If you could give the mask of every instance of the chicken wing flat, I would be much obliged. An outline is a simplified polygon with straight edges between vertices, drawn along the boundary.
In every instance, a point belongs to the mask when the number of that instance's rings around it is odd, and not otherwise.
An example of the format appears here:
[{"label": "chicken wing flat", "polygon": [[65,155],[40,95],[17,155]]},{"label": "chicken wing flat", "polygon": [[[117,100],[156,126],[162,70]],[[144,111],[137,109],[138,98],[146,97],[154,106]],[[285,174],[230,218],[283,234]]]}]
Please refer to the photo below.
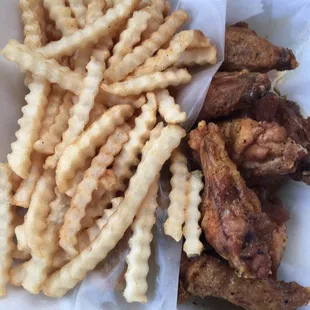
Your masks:
[{"label": "chicken wing flat", "polygon": [[257,36],[256,32],[246,27],[239,27],[238,24],[226,28],[225,45],[225,55],[224,62],[220,69],[223,71],[238,71],[244,69],[256,72],[267,72],[273,69],[280,71],[295,69],[298,65],[295,56],[291,50],[281,47],[275,46],[267,40]]},{"label": "chicken wing flat", "polygon": [[[256,194],[246,186],[245,182],[238,171],[235,165],[228,156],[222,134],[218,126],[210,122],[207,126],[202,121],[199,128],[191,132],[189,143],[192,149],[199,154],[200,159],[205,178],[205,183],[204,198],[201,211],[203,216],[201,226],[208,242],[216,251],[219,255],[228,260],[230,264],[236,271],[239,276],[250,278],[263,278],[272,272],[270,270],[272,264],[272,260],[270,254],[270,247],[272,238],[272,234],[276,227],[276,225],[270,221],[267,215],[261,211],[261,207],[260,202]],[[204,130],[204,135],[198,132]]]},{"label": "chicken wing flat", "polygon": [[260,122],[250,119],[234,119],[230,121],[224,122],[219,125],[223,133],[229,154],[232,159],[240,169],[244,177],[248,180],[252,179],[253,184],[255,179],[259,180],[263,177],[268,177],[264,180],[271,180],[275,177],[291,174],[296,172],[299,162],[306,156],[308,152],[302,145],[298,144],[288,136],[286,129],[275,122]]},{"label": "chicken wing flat", "polygon": [[270,80],[266,74],[256,73],[251,73],[245,69],[240,72],[220,72],[216,73],[209,88],[204,104],[199,116],[199,120],[206,120],[215,119],[219,117],[230,115],[234,111],[239,110],[252,105],[261,97],[269,91],[271,86]]},{"label": "chicken wing flat", "polygon": [[211,296],[223,298],[234,304],[249,310],[273,310],[277,309],[286,310],[292,310],[302,306],[308,304],[310,299],[310,290],[301,286],[295,282],[286,283],[282,281],[277,283],[273,278],[261,279],[249,279],[239,278],[232,270],[227,263],[215,257],[207,255],[203,255],[193,260],[181,263],[180,282],[184,290],[183,297],[186,297],[185,291],[190,295],[194,295],[202,297]]}]

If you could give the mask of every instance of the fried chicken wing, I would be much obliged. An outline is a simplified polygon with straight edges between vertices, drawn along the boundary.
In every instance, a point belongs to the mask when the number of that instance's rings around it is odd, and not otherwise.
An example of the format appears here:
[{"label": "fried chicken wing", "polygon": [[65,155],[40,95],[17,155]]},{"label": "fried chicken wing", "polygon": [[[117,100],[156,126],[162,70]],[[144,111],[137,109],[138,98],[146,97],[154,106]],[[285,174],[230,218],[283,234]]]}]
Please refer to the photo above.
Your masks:
[{"label": "fried chicken wing", "polygon": [[229,115],[234,111],[239,110],[252,105],[261,97],[269,91],[271,85],[268,77],[266,74],[256,73],[251,73],[245,69],[240,72],[219,72],[215,74],[210,86],[202,109],[199,115],[199,120],[207,120]]},{"label": "fried chicken wing", "polygon": [[310,118],[304,118],[300,111],[299,107],[295,102],[287,100],[272,93],[269,93],[263,97],[250,109],[249,114],[251,117],[259,121],[275,121],[286,129],[289,137],[297,143],[301,145],[308,150],[308,154],[299,164],[295,173],[291,175],[291,178],[297,181],[301,181],[309,185],[310,185],[310,158],[309,154],[310,150]]},{"label": "fried chicken wing", "polygon": [[248,278],[263,278],[269,275],[272,262],[270,254],[270,246],[273,232],[276,227],[276,225],[270,221],[267,215],[261,211],[261,207],[260,202],[256,194],[246,186],[245,182],[238,171],[235,165],[228,156],[222,134],[218,126],[210,122],[207,126],[202,122],[197,130],[203,130],[205,134],[201,140],[202,136],[195,130],[191,132],[189,144],[199,155],[205,178],[205,185],[204,198],[201,211],[203,215],[201,225],[208,243],[224,258],[228,260],[230,264],[236,271],[238,275]]},{"label": "fried chicken wing", "polygon": [[257,72],[267,72],[274,69],[281,71],[294,69],[299,65],[292,51],[282,47],[275,46],[267,40],[257,36],[256,32],[244,26],[244,23],[242,28],[237,25],[231,26],[226,28],[225,43],[225,55],[224,62],[220,69],[223,71],[236,71],[244,69]]},{"label": "fried chicken wing", "polygon": [[273,310],[277,309],[286,310],[292,310],[309,303],[310,297],[310,290],[301,286],[295,282],[286,283],[282,281],[277,282],[271,278],[259,280],[239,278],[232,270],[227,263],[215,257],[207,255],[204,255],[193,260],[189,260],[184,257],[181,264],[180,282],[183,288],[183,298],[186,297],[186,293],[202,297],[211,296],[223,298],[234,304],[249,310]]},{"label": "fried chicken wing", "polygon": [[255,180],[259,180],[263,177],[269,177],[264,181],[273,179],[272,177],[287,175],[295,172],[300,161],[307,155],[307,151],[303,146],[296,143],[292,138],[288,137],[287,130],[275,122],[260,122],[250,119],[234,119],[230,121],[224,122],[219,125],[224,135],[229,155],[241,170],[243,176],[253,184]]}]

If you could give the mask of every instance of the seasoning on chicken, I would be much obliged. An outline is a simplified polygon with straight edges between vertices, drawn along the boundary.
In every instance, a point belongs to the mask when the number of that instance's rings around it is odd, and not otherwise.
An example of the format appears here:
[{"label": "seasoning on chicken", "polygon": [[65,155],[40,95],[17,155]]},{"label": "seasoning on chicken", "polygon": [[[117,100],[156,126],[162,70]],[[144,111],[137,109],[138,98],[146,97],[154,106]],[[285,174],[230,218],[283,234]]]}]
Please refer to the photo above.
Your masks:
[{"label": "seasoning on chicken", "polygon": [[209,88],[204,104],[199,116],[199,120],[207,120],[229,115],[234,111],[236,111],[252,105],[261,97],[269,91],[271,85],[268,77],[266,74],[256,73],[251,73],[245,69],[240,72],[220,72],[216,73]]},{"label": "seasoning on chicken", "polygon": [[215,257],[208,255],[204,255],[192,260],[188,260],[184,255],[181,265],[180,279],[180,283],[183,288],[183,298],[190,295],[194,295],[202,297],[211,296],[223,298],[234,304],[249,310],[272,310],[276,309],[287,310],[292,310],[308,304],[310,299],[310,290],[301,286],[295,282],[286,283],[282,281],[276,282],[273,278],[261,279],[249,279],[239,278],[232,270],[227,263]]},{"label": "seasoning on chicken", "polygon": [[243,22],[242,27],[235,25],[226,28],[225,45],[225,55],[224,62],[220,69],[223,71],[238,71],[244,69],[254,72],[267,72],[273,69],[280,71],[295,69],[298,65],[298,63],[292,51],[282,47],[275,46],[267,40],[257,36],[256,32],[248,28]]},{"label": "seasoning on chicken", "polygon": [[266,214],[262,212],[260,202],[256,194],[246,186],[245,182],[238,171],[235,165],[228,156],[222,134],[218,126],[212,123],[204,126],[202,121],[198,130],[202,130],[206,133],[204,137],[198,144],[196,138],[200,137],[195,130],[191,132],[189,144],[194,151],[198,152],[205,177],[205,185],[204,198],[202,206],[202,210],[203,217],[201,225],[208,243],[216,250],[219,255],[228,260],[230,264],[236,271],[239,276],[249,278],[264,278],[271,273],[270,269],[272,264],[272,260],[270,254],[270,248],[273,232],[276,228],[276,224],[272,223]]},{"label": "seasoning on chicken", "polygon": [[294,140],[289,137],[285,128],[274,122],[260,122],[250,119],[232,119],[234,120],[224,122],[219,125],[223,133],[229,154],[231,158],[241,170],[243,176],[248,180],[252,177],[276,177],[290,174],[295,172],[299,163],[307,154],[307,150],[301,145],[297,144]]}]

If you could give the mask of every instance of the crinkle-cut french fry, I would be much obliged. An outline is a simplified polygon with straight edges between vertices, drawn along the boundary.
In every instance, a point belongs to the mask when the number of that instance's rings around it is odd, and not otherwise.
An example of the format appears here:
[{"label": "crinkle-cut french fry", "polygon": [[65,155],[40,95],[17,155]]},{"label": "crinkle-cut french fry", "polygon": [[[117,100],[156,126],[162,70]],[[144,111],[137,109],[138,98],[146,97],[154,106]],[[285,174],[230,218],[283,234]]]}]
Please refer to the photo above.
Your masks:
[{"label": "crinkle-cut french fry", "polygon": [[70,117],[70,110],[72,106],[72,99],[73,93],[67,92],[63,99],[63,104],[60,106],[59,113],[55,118],[55,122],[43,136],[41,136],[40,140],[36,141],[34,145],[34,148],[44,154],[54,154],[55,149],[56,145],[60,143],[62,138],[62,134],[67,130],[68,126],[68,121]]},{"label": "crinkle-cut french fry", "polygon": [[103,213],[102,217],[97,220],[96,220],[95,224],[87,229],[87,232],[89,239],[91,242],[99,235],[102,228],[108,221],[111,216],[116,210],[120,204],[123,200],[123,197],[118,197],[111,200],[112,206],[112,208],[104,210]]},{"label": "crinkle-cut french fry", "polygon": [[200,240],[201,230],[199,224],[199,220],[201,215],[198,207],[202,200],[200,193],[203,188],[202,175],[200,171],[196,170],[196,171],[190,173],[189,179],[187,183],[187,204],[185,210],[185,223],[183,229],[183,234],[186,240],[183,246],[184,251],[188,257],[192,257],[198,255],[200,255],[204,247]]},{"label": "crinkle-cut french fry", "polygon": [[108,208],[111,204],[112,200],[116,197],[116,192],[114,191],[105,193],[103,196],[99,195],[97,195],[97,191],[95,191],[94,194],[92,202],[91,202],[87,208],[86,214],[84,218],[82,219],[81,224],[82,229],[89,228],[93,226],[98,218],[102,217],[104,210]]},{"label": "crinkle-cut french fry", "polygon": [[201,31],[195,30],[185,30],[175,35],[170,42],[168,49],[162,49],[158,51],[157,55],[151,58],[147,59],[143,65],[136,69],[133,75],[137,76],[149,74],[155,72],[159,72],[164,70],[174,65],[177,60],[179,59],[181,55],[186,49],[189,45],[201,40],[204,36]]},{"label": "crinkle-cut french fry", "polygon": [[[102,104],[110,108],[117,105],[127,104],[131,105],[135,108],[137,109],[142,107],[143,103],[144,105],[146,101],[146,99],[144,95],[139,96],[135,96],[121,97],[111,94],[108,94],[108,99],[107,97],[107,93],[101,91],[100,98],[103,97]],[[105,94],[102,96],[103,92]]]},{"label": "crinkle-cut french fry", "polygon": [[12,253],[14,249],[15,245],[13,239],[14,235],[13,216],[14,218],[13,210],[10,204],[12,188],[10,181],[11,175],[11,171],[6,164],[0,164],[0,234],[1,238],[0,247],[0,296],[6,296],[6,286],[10,279],[10,270],[12,263]]},{"label": "crinkle-cut french fry", "polygon": [[171,6],[169,0],[164,0],[165,4],[164,13],[163,11],[164,17],[166,17],[170,14],[171,8]]},{"label": "crinkle-cut french fry", "polygon": [[213,65],[217,63],[217,51],[216,46],[212,45],[212,46],[205,48],[201,48],[185,50],[181,55],[178,60],[174,63],[174,67],[187,67],[198,66],[196,65],[202,66],[208,64],[209,64]]},{"label": "crinkle-cut french fry", "polygon": [[131,52],[133,48],[141,39],[141,35],[147,27],[147,22],[151,16],[148,12],[144,11],[136,11],[133,15],[129,20],[126,28],[121,34],[118,43],[114,46],[113,51],[113,55],[108,61],[110,66],[114,64],[119,61],[121,61],[124,56]]},{"label": "crinkle-cut french fry", "polygon": [[53,200],[55,196],[54,189],[56,185],[55,178],[55,170],[44,170],[44,171],[37,183],[33,193],[28,211],[26,216],[24,225],[27,238],[27,242],[31,250],[31,253],[40,256],[41,254],[42,234],[47,225],[46,221],[49,211],[49,205]]},{"label": "crinkle-cut french fry", "polygon": [[164,120],[168,123],[175,124],[184,122],[187,118],[186,113],[181,111],[181,107],[177,104],[175,103],[175,99],[171,96],[170,95],[168,90],[161,90],[156,92],[156,96],[158,104],[158,109],[159,113]]},{"label": "crinkle-cut french fry", "polygon": [[57,270],[61,268],[70,261],[71,257],[62,249],[60,248],[54,255],[53,257],[52,266],[54,270]]},{"label": "crinkle-cut french fry", "polygon": [[58,163],[56,173],[56,182],[61,192],[65,192],[68,188],[68,182],[73,178],[75,173],[83,164],[87,159],[93,157],[97,147],[104,144],[106,140],[116,127],[123,124],[128,118],[132,116],[134,111],[132,107],[128,105],[119,105],[111,108],[96,121],[92,125],[89,129],[82,133],[80,137],[64,151]]},{"label": "crinkle-cut french fry", "polygon": [[75,176],[74,177],[70,182],[70,185],[67,191],[66,190],[66,195],[72,198],[76,195],[76,191],[79,184],[83,179],[85,171],[89,168],[91,163],[91,159],[87,159],[89,160],[86,160],[84,166],[76,172]]},{"label": "crinkle-cut french fry", "polygon": [[30,248],[29,248],[26,234],[25,229],[25,225],[24,224],[16,226],[15,230],[15,234],[17,241],[17,248],[21,251],[29,252],[30,254]]},{"label": "crinkle-cut french fry", "polygon": [[19,5],[21,13],[21,18],[24,25],[24,44],[33,49],[41,47],[42,45],[43,32],[41,28],[40,21],[36,13],[36,7],[40,4],[40,0],[19,0]]},{"label": "crinkle-cut french fry", "polygon": [[83,83],[83,77],[80,73],[71,71],[68,67],[60,65],[56,60],[52,59],[47,59],[40,53],[33,51],[25,46],[14,40],[10,40],[6,47],[0,53],[7,59],[11,61],[17,62],[21,70],[26,71],[31,71],[35,75],[47,80],[51,83],[55,83],[64,89],[69,90],[77,94],[81,91]]},{"label": "crinkle-cut french fry", "polygon": [[105,192],[110,192],[114,190],[117,184],[117,180],[113,170],[107,170],[106,172],[110,171],[111,173],[110,175],[106,173],[99,181],[98,183],[98,187],[97,191],[101,191],[101,192],[103,196]]},{"label": "crinkle-cut french fry", "polygon": [[103,78],[103,71],[104,65],[94,58],[93,57],[87,66],[88,73],[83,83],[84,85],[80,95],[77,103],[72,108],[72,115],[68,122],[68,129],[64,132],[62,136],[62,141],[55,148],[55,153],[51,157],[46,160],[46,167],[51,169],[55,168],[57,164],[59,159],[66,148],[68,146],[81,134],[87,124],[89,120],[89,114],[95,104],[95,99],[99,91],[99,86]]},{"label": "crinkle-cut french fry", "polygon": [[148,21],[148,24],[146,29],[142,35],[142,40],[146,40],[149,39],[152,34],[156,31],[157,31],[160,26],[164,21],[163,11],[165,10],[164,0],[153,0],[151,6],[144,9],[146,12],[150,13],[151,17]]},{"label": "crinkle-cut french fry", "polygon": [[156,122],[157,103],[154,93],[147,93],[147,103],[141,107],[141,113],[135,120],[135,126],[133,130],[129,134],[129,140],[124,146],[120,154],[116,157],[112,168],[116,176],[117,180],[117,185],[116,190],[123,190],[124,182],[132,176],[131,168],[139,163],[138,157],[141,152],[146,141],[148,140],[150,133]]},{"label": "crinkle-cut french fry", "polygon": [[176,11],[170,16],[166,19],[165,23],[161,25],[157,31],[152,34],[150,38],[144,41],[141,45],[136,47],[133,51],[125,56],[121,61],[116,63],[109,68],[105,71],[104,76],[105,80],[110,83],[120,81],[124,79],[139,66],[142,64],[150,57],[163,45],[168,41],[169,41],[176,31],[180,27],[188,20],[188,16],[186,12],[182,11]]},{"label": "crinkle-cut french fry", "polygon": [[23,179],[12,171],[11,172],[11,178],[10,183],[11,181],[12,189],[13,193],[15,193],[18,189]]},{"label": "crinkle-cut french fry", "polygon": [[46,157],[44,155],[34,152],[33,152],[31,160],[32,162],[27,179],[24,179],[21,183],[18,189],[14,195],[11,201],[12,205],[13,205],[25,208],[29,208],[30,200],[35,187],[38,180],[42,173],[43,169],[43,164],[45,160]]},{"label": "crinkle-cut french fry", "polygon": [[185,216],[186,198],[186,190],[187,180],[189,173],[187,167],[187,160],[185,156],[177,149],[176,151],[172,153],[170,170],[172,174],[172,177],[170,182],[172,187],[170,194],[169,193],[170,204],[168,208],[168,218],[164,225],[164,231],[166,235],[170,236],[178,242],[182,237],[182,226],[184,223]]},{"label": "crinkle-cut french fry", "polygon": [[139,5],[138,4],[137,10],[141,10],[147,7],[147,6],[151,6],[152,4],[152,0],[142,0]]},{"label": "crinkle-cut french fry", "polygon": [[87,129],[100,117],[107,111],[107,108],[105,106],[98,102],[95,102],[95,104],[93,108],[90,113],[89,118],[88,124],[86,125],[85,129]]},{"label": "crinkle-cut french fry", "polygon": [[[65,91],[56,84],[53,84],[51,88],[51,92],[48,98],[48,102],[45,113],[44,118],[43,117],[40,133],[40,137],[42,137],[50,128],[54,123],[55,122],[55,118],[59,113],[59,109],[63,101],[63,96],[64,98]],[[34,149],[36,150],[36,142],[34,145]]]},{"label": "crinkle-cut french fry", "polygon": [[12,170],[18,175],[24,179],[28,177],[28,171],[31,165],[31,155],[33,148],[33,143],[38,139],[41,126],[42,119],[44,115],[44,110],[48,102],[47,97],[50,90],[50,84],[40,79],[34,79],[29,85],[30,92],[25,98],[27,104],[22,108],[23,116],[18,121],[20,129],[15,133],[17,140],[11,144],[12,152],[7,156],[8,162]]},{"label": "crinkle-cut french fry", "polygon": [[26,269],[27,270],[26,275],[22,283],[23,287],[28,291],[34,294],[39,293],[41,286],[45,281],[53,266],[53,256],[59,248],[58,243],[59,238],[58,236],[60,227],[63,221],[64,215],[70,203],[70,199],[64,194],[61,194],[57,189],[55,190],[56,198],[49,204],[50,213],[47,219],[47,225],[45,233],[41,237],[44,241],[41,248],[42,256],[32,255],[32,259],[28,263]]},{"label": "crinkle-cut french fry", "polygon": [[102,229],[98,237],[83,251],[48,279],[43,286],[43,291],[46,295],[58,297],[62,296],[84,278],[89,271],[95,268],[96,265],[105,258],[123,236],[125,232],[131,224],[139,208],[151,185],[162,168],[163,165],[170,156],[172,151],[179,145],[181,140],[186,134],[184,130],[180,127],[175,125],[169,125],[163,129],[159,138],[155,140],[146,157],[139,165],[135,174],[131,179],[123,201],[109,219],[107,223]]},{"label": "crinkle-cut french fry", "polygon": [[65,55],[70,55],[78,48],[82,48],[86,46],[91,43],[97,43],[100,37],[111,35],[117,25],[121,24],[125,20],[129,17],[139,2],[139,0],[124,0],[114,7],[108,10],[106,14],[98,19],[94,24],[88,25],[83,29],[81,29],[69,36],[66,36],[56,42],[52,42],[43,47],[38,50],[39,51],[49,58],[58,58]]},{"label": "crinkle-cut french fry", "polygon": [[83,28],[85,26],[86,12],[86,7],[83,0],[68,0],[69,5],[74,15],[79,26],[79,27]]},{"label": "crinkle-cut french fry", "polygon": [[65,0],[43,0],[43,4],[45,8],[49,11],[49,15],[51,19],[55,21],[56,27],[66,36],[73,34],[78,28],[78,25],[76,19],[71,16],[71,9],[65,5]]},{"label": "crinkle-cut french fry", "polygon": [[36,6],[35,11],[37,18],[38,22],[39,22],[42,34],[41,45],[42,46],[46,45],[48,43],[48,39],[46,33],[46,26],[47,24],[45,18],[45,12],[44,7],[42,1],[39,1],[38,5]]},{"label": "crinkle-cut french fry", "polygon": [[20,287],[21,286],[23,281],[26,276],[26,269],[28,262],[27,262],[16,265],[14,268],[11,269],[10,274],[10,282],[12,285]]},{"label": "crinkle-cut french fry", "polygon": [[93,23],[97,20],[102,16],[103,16],[103,11],[105,7],[105,2],[102,0],[91,0],[93,1],[89,1],[89,3],[87,7],[86,18],[86,24],[88,24],[88,25]]},{"label": "crinkle-cut french fry", "polygon": [[101,84],[101,88],[105,91],[112,94],[125,97],[125,96],[136,95],[140,94],[144,92],[149,92],[153,91],[157,89],[164,89],[170,86],[175,86],[187,83],[191,80],[191,76],[186,69],[179,69],[177,70],[171,69],[162,72],[158,72],[131,78],[125,81],[121,82],[114,83],[109,85],[105,84]]},{"label": "crinkle-cut french fry", "polygon": [[126,287],[123,294],[127,302],[132,302],[147,303],[147,297],[146,293],[148,288],[147,277],[149,270],[148,260],[151,254],[151,242],[153,238],[152,232],[152,228],[155,222],[155,211],[157,207],[158,176],[151,186],[147,194],[142,203],[134,221],[131,226],[133,234],[129,241],[130,251],[126,258],[128,266],[125,276],[126,282]]},{"label": "crinkle-cut french fry", "polygon": [[126,124],[117,128],[114,133],[110,136],[105,144],[101,148],[97,156],[92,161],[91,165],[84,174],[83,180],[79,184],[76,193],[71,202],[70,208],[65,215],[65,220],[60,232],[60,246],[67,252],[73,256],[77,254],[75,247],[77,243],[77,237],[78,233],[81,229],[81,220],[85,215],[87,206],[92,199],[92,195],[98,186],[99,179],[103,176],[107,169],[113,162],[115,156],[121,151],[123,144],[127,142],[129,138],[128,134],[130,127]]}]

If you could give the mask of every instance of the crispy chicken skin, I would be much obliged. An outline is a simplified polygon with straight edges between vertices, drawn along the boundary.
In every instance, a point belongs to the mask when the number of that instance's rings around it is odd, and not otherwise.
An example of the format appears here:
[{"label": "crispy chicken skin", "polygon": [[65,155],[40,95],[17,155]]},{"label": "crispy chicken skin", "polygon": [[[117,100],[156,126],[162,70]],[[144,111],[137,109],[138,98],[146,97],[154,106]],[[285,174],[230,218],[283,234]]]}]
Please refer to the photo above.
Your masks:
[{"label": "crispy chicken skin", "polygon": [[275,46],[267,40],[257,36],[256,32],[248,28],[247,28],[244,23],[242,28],[237,25],[231,26],[226,28],[225,45],[225,55],[224,62],[220,69],[223,71],[238,71],[244,69],[254,72],[267,72],[273,69],[280,71],[295,69],[298,65],[298,63],[292,51],[282,47]]},{"label": "crispy chicken skin", "polygon": [[204,198],[201,211],[203,216],[201,225],[208,243],[224,258],[228,260],[230,264],[236,271],[239,276],[250,278],[263,278],[270,274],[270,270],[272,263],[270,252],[270,247],[273,231],[277,228],[275,224],[271,222],[266,214],[262,212],[260,202],[256,194],[246,186],[245,182],[238,171],[235,165],[228,156],[222,134],[218,126],[210,122],[204,129],[205,133],[204,138],[197,143],[195,130],[191,132],[189,144],[193,150],[199,154],[200,159],[205,178],[205,183]]},{"label": "crispy chicken skin", "polygon": [[[310,152],[310,118],[304,118],[301,113],[299,107],[295,102],[287,100],[269,92],[268,94],[261,98],[250,110],[248,114],[251,117],[259,121],[275,121],[286,129],[289,137],[305,148]],[[301,181],[309,185],[310,185],[310,158],[309,153],[300,163],[295,173],[291,175],[291,178],[297,181]]]},{"label": "crispy chicken skin", "polygon": [[288,175],[295,172],[299,163],[307,154],[307,150],[289,137],[286,129],[275,122],[260,122],[250,119],[234,119],[230,121],[224,122],[219,125],[224,135],[229,155],[241,170],[242,174],[247,180],[253,177],[267,177]]},{"label": "crispy chicken skin", "polygon": [[240,72],[220,72],[216,73],[209,88],[203,107],[199,115],[199,120],[208,120],[213,119],[231,114],[234,111],[239,110],[252,105],[261,97],[269,91],[271,85],[268,77],[266,74],[256,73],[251,73],[245,69]]},{"label": "crispy chicken skin", "polygon": [[287,283],[283,282],[277,282],[271,278],[258,280],[239,278],[232,270],[227,263],[215,257],[208,255],[203,255],[195,259],[189,260],[184,256],[181,263],[180,282],[183,288],[183,294],[180,299],[190,295],[194,295],[202,297],[211,296],[223,298],[234,304],[249,310],[292,310],[304,305],[308,304],[310,297],[310,293],[309,289],[305,288],[294,282]]}]

